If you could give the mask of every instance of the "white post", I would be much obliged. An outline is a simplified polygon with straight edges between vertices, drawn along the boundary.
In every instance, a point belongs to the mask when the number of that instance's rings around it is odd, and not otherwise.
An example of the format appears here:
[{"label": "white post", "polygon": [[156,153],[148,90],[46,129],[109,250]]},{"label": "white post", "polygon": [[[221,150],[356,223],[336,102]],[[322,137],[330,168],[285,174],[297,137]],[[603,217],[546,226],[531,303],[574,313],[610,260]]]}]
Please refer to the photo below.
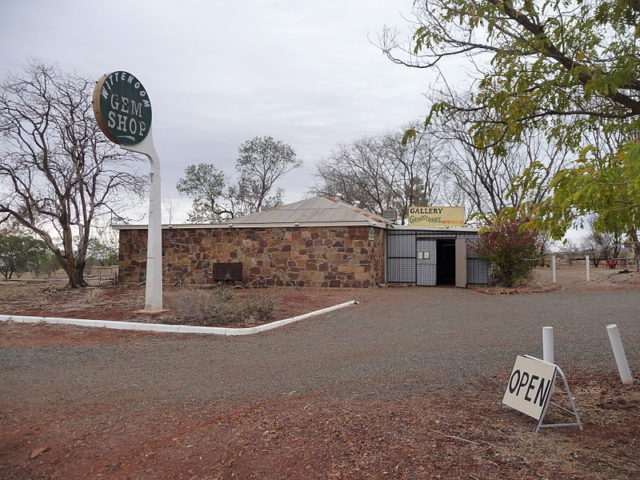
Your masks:
[{"label": "white post", "polygon": [[543,360],[544,360],[550,363],[555,363],[554,352],[554,344],[553,327],[547,326],[543,328]]},{"label": "white post", "polygon": [[161,212],[161,187],[160,164],[154,145],[152,137],[152,130],[150,129],[145,139],[140,144],[129,146],[122,145],[125,149],[143,154],[148,157],[150,164],[149,221],[147,235],[147,258],[145,300],[144,310],[150,311],[163,309],[162,282],[162,235]]},{"label": "white post", "polygon": [[590,275],[590,264],[589,255],[587,255],[585,256],[586,274],[586,281],[588,282],[591,280]]},{"label": "white post", "polygon": [[616,324],[611,324],[606,327],[617,365],[622,383],[625,384],[631,384],[633,381],[624,350],[618,328]]},{"label": "white post", "polygon": [[552,255],[552,260],[551,264],[552,270],[552,282],[555,283],[557,282],[556,271],[556,255]]}]

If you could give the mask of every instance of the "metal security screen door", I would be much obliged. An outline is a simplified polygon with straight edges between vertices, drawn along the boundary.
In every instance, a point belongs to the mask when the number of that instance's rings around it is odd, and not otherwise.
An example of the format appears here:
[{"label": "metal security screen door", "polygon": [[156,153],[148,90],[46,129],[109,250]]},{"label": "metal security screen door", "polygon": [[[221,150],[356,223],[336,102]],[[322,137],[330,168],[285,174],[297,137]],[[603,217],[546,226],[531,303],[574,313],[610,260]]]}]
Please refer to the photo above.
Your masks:
[{"label": "metal security screen door", "polygon": [[422,286],[435,286],[437,279],[437,244],[435,240],[417,239],[416,248],[417,252],[416,267],[416,284]]}]

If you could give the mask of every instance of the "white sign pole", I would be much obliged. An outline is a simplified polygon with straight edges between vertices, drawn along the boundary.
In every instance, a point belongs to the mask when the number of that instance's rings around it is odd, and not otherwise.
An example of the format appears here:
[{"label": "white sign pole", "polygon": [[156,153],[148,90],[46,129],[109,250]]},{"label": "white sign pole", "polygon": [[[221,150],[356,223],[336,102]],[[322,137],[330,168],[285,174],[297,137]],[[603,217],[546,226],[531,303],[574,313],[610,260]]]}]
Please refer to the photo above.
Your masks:
[{"label": "white sign pole", "polygon": [[617,365],[622,383],[625,384],[631,384],[633,381],[625,353],[618,328],[616,324],[611,324],[606,327]]},{"label": "white sign pole", "polygon": [[161,187],[160,164],[152,136],[152,129],[150,129],[145,139],[137,145],[121,145],[126,149],[134,152],[141,153],[148,157],[150,164],[149,220],[147,236],[147,260],[146,277],[145,304],[144,311],[162,310],[163,306],[162,283],[162,235],[161,212]]},{"label": "white sign pole", "polygon": [[556,271],[556,255],[552,255],[552,264],[551,262],[552,270],[552,282],[555,283],[557,282]]},{"label": "white sign pole", "polygon": [[553,327],[549,326],[543,328],[543,360],[550,363],[555,364],[554,353],[554,344]]},{"label": "white sign pole", "polygon": [[590,262],[589,255],[587,255],[585,256],[586,274],[586,281],[588,282],[591,280],[590,275]]}]

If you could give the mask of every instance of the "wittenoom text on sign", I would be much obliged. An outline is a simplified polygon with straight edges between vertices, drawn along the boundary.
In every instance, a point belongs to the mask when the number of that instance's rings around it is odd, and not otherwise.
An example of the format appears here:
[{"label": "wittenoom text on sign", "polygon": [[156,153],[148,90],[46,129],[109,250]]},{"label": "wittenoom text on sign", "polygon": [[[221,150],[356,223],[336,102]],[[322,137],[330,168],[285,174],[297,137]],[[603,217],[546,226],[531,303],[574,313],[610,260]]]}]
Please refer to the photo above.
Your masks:
[{"label": "wittenoom text on sign", "polygon": [[502,403],[539,420],[550,398],[556,374],[556,365],[530,357],[518,356],[513,368]]},{"label": "wittenoom text on sign", "polygon": [[104,76],[98,81],[94,94],[94,107],[99,125],[107,137],[114,142],[125,145],[133,145],[141,142],[147,135],[151,125],[151,105],[146,91],[139,80],[129,72],[117,71]]}]

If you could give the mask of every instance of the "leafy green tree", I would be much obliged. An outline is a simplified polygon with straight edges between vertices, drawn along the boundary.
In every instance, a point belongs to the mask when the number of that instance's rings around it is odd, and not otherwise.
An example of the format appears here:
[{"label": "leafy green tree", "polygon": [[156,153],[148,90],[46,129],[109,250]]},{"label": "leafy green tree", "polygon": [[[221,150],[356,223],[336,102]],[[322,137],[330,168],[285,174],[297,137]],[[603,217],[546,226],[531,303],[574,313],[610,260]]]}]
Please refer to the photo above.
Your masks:
[{"label": "leafy green tree", "polygon": [[194,223],[213,223],[281,205],[282,190],[273,191],[274,184],[285,174],[300,166],[302,162],[297,157],[292,147],[271,137],[255,137],[241,145],[236,165],[239,181],[234,185],[227,185],[228,181],[224,174],[212,164],[191,165],[186,168],[184,177],[179,180],[176,188],[181,194],[193,198],[193,204],[187,220]]},{"label": "leafy green tree", "polygon": [[233,217],[233,212],[222,205],[224,198],[223,193],[225,189],[226,179],[224,174],[212,164],[201,163],[196,165],[191,165],[186,168],[184,177],[179,180],[176,187],[179,193],[189,197],[193,198],[192,208],[188,215],[188,221],[194,223],[215,223],[222,220],[227,216]]},{"label": "leafy green tree", "polygon": [[0,237],[0,273],[4,276],[5,280],[11,279],[13,275],[29,271],[37,273],[41,270],[42,264],[46,263],[48,256],[48,250],[46,244],[41,240],[26,236],[12,235],[4,235]]},{"label": "leafy green tree", "polygon": [[636,182],[640,174],[640,162],[637,156],[640,152],[635,144],[629,143],[618,152],[608,154],[603,157],[597,155],[592,147],[588,147],[582,151],[575,167],[559,172],[553,180],[554,195],[536,207],[537,223],[549,231],[554,238],[560,238],[571,225],[575,224],[578,218],[596,212],[597,218],[592,225],[598,232],[612,232],[619,234],[626,232],[633,247],[636,260],[636,269],[640,268],[640,243],[638,239],[638,227],[640,223],[640,192],[636,191]]},{"label": "leafy green tree", "polygon": [[[483,112],[485,117],[469,126],[476,146],[504,153],[507,142],[521,140],[523,133],[532,125],[547,132],[556,142],[580,152],[576,165],[559,172],[551,183],[553,199],[541,204],[537,213],[546,219],[545,226],[556,238],[583,214],[594,213],[598,215],[598,227],[606,231],[625,229],[635,245],[636,257],[640,258],[638,235],[640,200],[640,145],[636,139],[640,123],[640,70],[639,39],[640,3],[632,0],[537,2],[529,0],[432,0],[416,4],[417,27],[411,47],[402,54],[402,47],[388,30],[383,38],[383,49],[396,63],[425,68],[437,68],[441,71],[448,60],[463,58],[472,67],[467,73],[473,89],[470,103],[461,103],[451,89],[442,89],[445,100],[433,105],[429,116],[462,112]],[[590,136],[594,129],[609,133],[615,132],[623,139],[614,150],[603,154]]]},{"label": "leafy green tree", "polygon": [[445,94],[449,99],[433,106],[432,113],[447,111],[485,111],[489,117],[473,126],[478,144],[496,146],[501,140],[516,138],[530,121],[550,127],[552,134],[575,146],[579,145],[585,127],[596,118],[617,129],[622,119],[635,118],[624,127],[636,130],[640,108],[640,82],[637,78],[640,67],[637,39],[637,25],[640,18],[640,4],[630,0],[539,2],[524,0],[436,0],[417,3],[415,12],[419,25],[414,34],[409,58],[403,59],[397,50],[400,46],[388,32],[382,43],[385,52],[398,63],[425,68],[441,68],[448,60],[464,58],[474,67],[466,73],[475,84],[470,103],[461,103],[456,95]]},{"label": "leafy green tree", "polygon": [[[640,204],[634,198],[640,198],[640,192],[635,191],[635,180],[640,173],[640,162],[634,159],[635,144],[625,140],[629,135],[625,132],[616,132],[599,130],[591,135],[591,145],[582,149],[572,167],[557,172],[549,185],[554,194],[538,202],[531,201],[523,205],[521,213],[532,218],[532,227],[545,230],[552,239],[561,239],[569,227],[583,227],[586,219],[590,219],[591,230],[600,236],[606,232],[619,240],[626,236],[633,249],[636,260],[636,268],[640,267],[640,243],[638,239],[638,227],[640,223]],[[513,188],[518,188],[524,191],[537,188],[541,173],[540,165],[535,163],[515,181]]]},{"label": "leafy green tree", "polygon": [[89,240],[87,252],[87,263],[95,265],[106,266],[116,265],[118,261],[118,251],[115,246],[106,244],[95,238]]},{"label": "leafy green tree", "polygon": [[236,163],[236,168],[239,178],[235,197],[240,200],[246,213],[252,213],[281,204],[281,191],[277,191],[272,195],[273,188],[277,180],[287,173],[302,165],[302,161],[298,158],[296,153],[291,146],[269,136],[255,137],[242,144],[239,149],[239,156]]}]

